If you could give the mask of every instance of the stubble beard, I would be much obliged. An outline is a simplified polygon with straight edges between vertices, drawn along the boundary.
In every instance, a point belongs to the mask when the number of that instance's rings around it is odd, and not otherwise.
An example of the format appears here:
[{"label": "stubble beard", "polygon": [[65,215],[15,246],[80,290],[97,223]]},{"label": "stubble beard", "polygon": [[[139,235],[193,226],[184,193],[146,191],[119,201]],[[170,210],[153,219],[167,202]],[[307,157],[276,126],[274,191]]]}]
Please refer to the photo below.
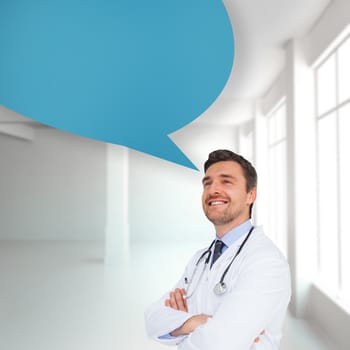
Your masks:
[{"label": "stubble beard", "polygon": [[214,213],[210,214],[210,210],[207,210],[210,208],[204,208],[204,212],[209,221],[211,221],[214,225],[215,226],[221,226],[230,224],[241,220],[242,216],[244,216],[244,208],[234,208],[229,206],[229,207],[224,210],[223,212],[219,213]]},{"label": "stubble beard", "polygon": [[235,213],[230,212],[227,208],[224,212],[218,215],[210,215],[206,209],[205,214],[209,221],[210,221],[216,226],[225,225],[230,223],[234,221],[237,217],[237,215],[235,215]]}]

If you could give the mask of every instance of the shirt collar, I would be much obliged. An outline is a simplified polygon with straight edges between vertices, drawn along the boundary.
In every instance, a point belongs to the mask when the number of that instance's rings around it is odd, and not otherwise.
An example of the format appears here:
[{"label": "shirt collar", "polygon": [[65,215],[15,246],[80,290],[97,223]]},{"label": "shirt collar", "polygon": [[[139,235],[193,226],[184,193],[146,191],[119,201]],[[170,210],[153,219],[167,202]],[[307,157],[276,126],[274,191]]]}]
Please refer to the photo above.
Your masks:
[{"label": "shirt collar", "polygon": [[236,241],[250,230],[253,226],[250,220],[249,218],[248,220],[238,226],[234,228],[228,232],[221,238],[215,237],[219,239],[224,242],[227,247],[229,247]]}]

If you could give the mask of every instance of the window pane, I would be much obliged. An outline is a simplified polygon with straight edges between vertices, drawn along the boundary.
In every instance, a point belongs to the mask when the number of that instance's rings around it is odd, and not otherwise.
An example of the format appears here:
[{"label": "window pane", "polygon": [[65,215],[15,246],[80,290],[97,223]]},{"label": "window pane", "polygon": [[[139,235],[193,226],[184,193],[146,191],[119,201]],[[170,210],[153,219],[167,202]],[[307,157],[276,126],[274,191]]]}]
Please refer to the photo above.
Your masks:
[{"label": "window pane", "polygon": [[268,234],[286,257],[287,255],[287,235],[286,200],[287,196],[286,191],[286,142],[285,140],[272,147],[269,151],[269,186],[270,190],[269,203],[269,221]]},{"label": "window pane", "polygon": [[283,104],[272,114],[269,116],[268,121],[268,130],[269,134],[268,135],[268,139],[269,145],[273,145],[272,144],[285,138],[286,136],[286,106],[287,105]]},{"label": "window pane", "polygon": [[324,113],[335,106],[336,102],[336,82],[335,75],[336,71],[335,64],[335,55],[333,54],[320,66],[316,72],[317,78],[317,104],[318,116]]},{"label": "window pane", "polygon": [[268,118],[268,141],[269,145],[273,144],[276,140],[276,130],[275,113]]},{"label": "window pane", "polygon": [[277,243],[276,215],[277,203],[277,192],[273,189],[275,189],[276,177],[276,152],[274,147],[270,147],[268,155],[269,156],[268,163],[269,161],[268,168],[269,202],[268,201],[269,210],[268,235],[272,239],[276,245]]},{"label": "window pane", "polygon": [[276,136],[277,140],[280,140],[286,137],[286,106],[284,103],[277,111],[275,118],[276,120]]},{"label": "window pane", "polygon": [[275,200],[276,205],[275,218],[276,222],[275,226],[278,246],[286,257],[287,255],[287,228],[286,221],[287,223],[286,214],[286,197],[287,199],[286,186],[287,182],[286,181],[286,141],[283,141],[276,146],[276,169],[275,167],[276,175],[276,181],[274,185],[275,187],[276,196]]},{"label": "window pane", "polygon": [[268,233],[271,238],[285,255],[287,256],[287,240],[286,197],[286,142],[285,133],[286,117],[286,110],[285,103],[271,114],[268,120],[269,143],[268,152],[268,169],[269,191],[269,220]]},{"label": "window pane", "polygon": [[335,115],[333,114],[318,121],[318,149],[319,197],[319,229],[320,249],[319,253],[320,263],[320,276],[322,284],[331,292],[336,293],[338,288],[338,239],[337,224],[338,220],[337,211],[337,170],[336,135],[336,122]]},{"label": "window pane", "polygon": [[339,72],[338,70],[339,78],[339,101],[340,103],[350,98],[350,39],[346,39],[348,40],[339,48],[338,53],[338,66]]},{"label": "window pane", "polygon": [[253,143],[253,132],[250,132],[247,134],[240,132],[239,139],[240,143],[239,144],[239,150],[242,155],[244,155],[245,158],[250,161],[253,162],[254,158]]},{"label": "window pane", "polygon": [[339,111],[339,128],[340,158],[340,201],[341,209],[340,207],[341,223],[340,222],[341,230],[341,241],[342,245],[341,250],[342,258],[341,262],[342,266],[342,292],[350,306],[350,239],[349,224],[347,216],[350,212],[350,204],[349,200],[350,190],[350,167],[349,158],[350,140],[349,136],[350,130],[350,104],[348,104]]}]

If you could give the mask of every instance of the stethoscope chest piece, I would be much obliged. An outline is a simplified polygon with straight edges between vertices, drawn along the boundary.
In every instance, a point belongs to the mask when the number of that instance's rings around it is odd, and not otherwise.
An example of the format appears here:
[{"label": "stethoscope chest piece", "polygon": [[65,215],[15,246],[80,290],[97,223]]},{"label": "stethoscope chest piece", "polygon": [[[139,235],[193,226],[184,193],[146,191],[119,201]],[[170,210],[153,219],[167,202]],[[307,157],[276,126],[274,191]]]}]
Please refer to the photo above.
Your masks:
[{"label": "stethoscope chest piece", "polygon": [[219,295],[223,295],[227,290],[227,286],[224,281],[223,283],[222,281],[221,283],[221,281],[217,283],[214,288],[214,293],[219,296]]}]

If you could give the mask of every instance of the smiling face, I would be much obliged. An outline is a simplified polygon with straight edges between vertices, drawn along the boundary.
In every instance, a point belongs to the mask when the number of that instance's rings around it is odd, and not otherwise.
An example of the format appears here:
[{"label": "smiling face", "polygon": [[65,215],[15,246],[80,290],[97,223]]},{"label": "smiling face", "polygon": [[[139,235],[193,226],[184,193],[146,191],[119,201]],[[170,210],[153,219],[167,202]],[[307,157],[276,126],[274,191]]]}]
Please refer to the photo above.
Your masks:
[{"label": "smiling face", "polygon": [[249,206],[255,201],[256,195],[256,188],[247,191],[246,181],[241,166],[237,162],[231,161],[220,161],[211,165],[207,170],[203,179],[203,186],[202,203],[203,209],[207,217],[214,225],[216,230],[216,234],[221,237],[230,230],[249,219]]}]

